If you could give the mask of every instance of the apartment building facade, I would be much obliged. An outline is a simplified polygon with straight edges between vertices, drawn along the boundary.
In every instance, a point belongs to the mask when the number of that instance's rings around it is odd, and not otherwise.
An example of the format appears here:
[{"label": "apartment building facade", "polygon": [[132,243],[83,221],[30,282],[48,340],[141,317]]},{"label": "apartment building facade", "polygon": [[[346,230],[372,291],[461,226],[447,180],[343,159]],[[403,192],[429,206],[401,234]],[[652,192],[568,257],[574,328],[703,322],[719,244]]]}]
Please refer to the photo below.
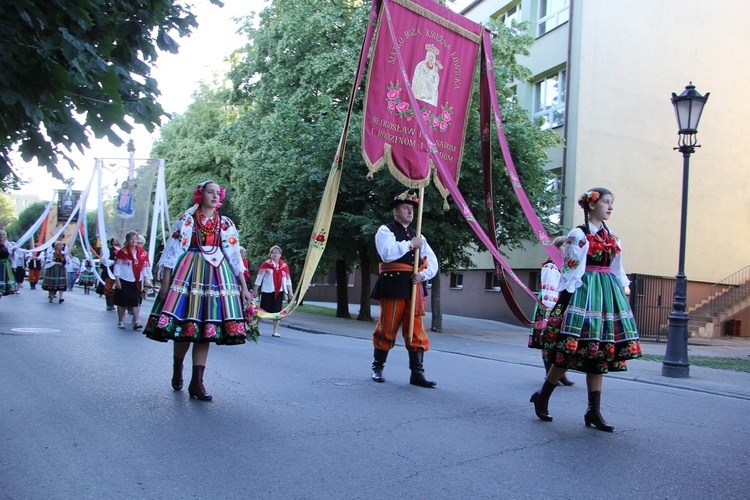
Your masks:
[{"label": "apartment building facade", "polygon": [[[750,42],[750,33],[743,26],[750,13],[750,3],[729,0],[706,1],[660,0],[477,0],[463,9],[462,14],[481,23],[525,21],[535,39],[530,55],[519,60],[535,75],[531,81],[515,83],[518,102],[566,140],[565,146],[549,152],[548,168],[557,174],[564,199],[560,216],[563,227],[570,228],[582,222],[582,214],[575,201],[580,193],[593,186],[609,187],[617,196],[610,225],[623,240],[625,269],[630,273],[649,276],[673,276],[677,271],[680,233],[683,157],[673,149],[677,142],[677,125],[670,98],[672,92],[680,94],[691,81],[702,94],[710,93],[697,135],[700,147],[690,160],[685,273],[688,278],[688,307],[701,301],[712,285],[750,265],[750,196],[745,192],[750,176],[741,133],[746,112],[737,101],[750,74],[744,49]],[[517,270],[530,270],[544,258],[538,246],[533,245],[512,253],[510,261]],[[480,267],[492,267],[479,258]]]}]

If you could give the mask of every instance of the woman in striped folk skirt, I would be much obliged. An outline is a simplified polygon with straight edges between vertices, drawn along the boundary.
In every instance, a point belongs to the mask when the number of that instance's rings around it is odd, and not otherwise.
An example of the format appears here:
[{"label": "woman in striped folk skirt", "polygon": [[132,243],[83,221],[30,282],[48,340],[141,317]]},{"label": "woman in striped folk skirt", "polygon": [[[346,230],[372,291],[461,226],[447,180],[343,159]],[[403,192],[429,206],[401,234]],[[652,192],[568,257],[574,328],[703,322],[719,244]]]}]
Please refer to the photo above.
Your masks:
[{"label": "woman in striped folk skirt", "polygon": [[91,260],[87,259],[85,263],[83,272],[81,274],[78,282],[84,289],[84,294],[90,294],[90,288],[97,284],[97,279],[93,269],[93,265]]},{"label": "woman in striped folk skirt", "polygon": [[558,286],[559,298],[550,315],[547,326],[541,336],[539,348],[547,350],[547,360],[552,364],[542,388],[531,396],[537,418],[546,421],[553,420],[548,410],[549,398],[568,368],[586,373],[589,406],[584,417],[585,424],[610,433],[615,429],[605,421],[600,412],[600,404],[603,374],[613,371],[626,371],[626,360],[641,357],[641,351],[636,324],[626,295],[629,282],[622,265],[620,241],[605,224],[612,212],[614,196],[606,188],[593,188],[582,195],[578,202],[584,212],[584,224],[574,229],[569,233],[565,248],[563,270]]},{"label": "woman in striped folk skirt", "polygon": [[16,290],[16,283],[11,262],[11,253],[12,249],[7,242],[7,236],[5,230],[0,230],[0,297],[7,295],[14,294]]},{"label": "woman in striped folk skirt", "polygon": [[210,344],[233,345],[245,343],[247,336],[243,305],[253,299],[244,278],[244,267],[239,250],[239,238],[233,222],[228,217],[220,217],[217,210],[224,198],[224,189],[213,182],[204,182],[194,192],[195,205],[180,218],[165,249],[159,264],[163,275],[161,286],[144,332],[150,339],[164,342],[174,340],[173,390],[180,391],[183,385],[182,374],[183,360],[192,343],[193,375],[188,389],[191,397],[209,402],[213,397],[206,393],[202,382]]},{"label": "woman in striped folk skirt", "polygon": [[68,283],[66,269],[65,270],[66,255],[64,252],[65,244],[59,241],[54,244],[54,251],[47,250],[44,267],[44,275],[42,285],[42,289],[48,291],[48,300],[52,304],[54,294],[58,293],[58,303],[62,304],[64,301],[63,295],[67,288]]}]

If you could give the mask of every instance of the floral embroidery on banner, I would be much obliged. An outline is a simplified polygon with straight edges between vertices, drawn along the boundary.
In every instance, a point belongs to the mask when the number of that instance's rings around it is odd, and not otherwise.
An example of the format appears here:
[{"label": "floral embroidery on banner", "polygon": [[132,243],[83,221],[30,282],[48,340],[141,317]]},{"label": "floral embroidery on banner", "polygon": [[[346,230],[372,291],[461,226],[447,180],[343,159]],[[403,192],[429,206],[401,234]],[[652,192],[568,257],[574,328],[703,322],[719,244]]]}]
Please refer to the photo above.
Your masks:
[{"label": "floral embroidery on banner", "polygon": [[400,98],[401,89],[398,82],[394,82],[387,86],[386,100],[388,112],[391,114],[395,114],[402,118],[406,118],[408,121],[415,114],[409,103]]},{"label": "floral embroidery on banner", "polygon": [[311,244],[314,249],[322,250],[325,246],[326,240],[326,229],[322,229],[317,232],[313,232],[311,238]]},{"label": "floral embroidery on banner", "polygon": [[447,103],[436,113],[434,113],[425,106],[421,107],[422,116],[425,122],[429,124],[431,130],[435,131],[436,130],[442,133],[446,132],[448,128],[452,123],[452,116],[454,112],[453,108]]}]

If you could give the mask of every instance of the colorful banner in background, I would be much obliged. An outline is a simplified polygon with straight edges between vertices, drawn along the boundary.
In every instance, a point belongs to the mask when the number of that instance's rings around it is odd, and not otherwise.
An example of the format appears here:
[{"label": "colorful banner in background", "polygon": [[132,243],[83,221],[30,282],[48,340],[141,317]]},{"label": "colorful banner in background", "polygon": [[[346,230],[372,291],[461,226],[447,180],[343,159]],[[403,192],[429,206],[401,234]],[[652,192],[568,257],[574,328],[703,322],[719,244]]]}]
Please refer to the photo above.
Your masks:
[{"label": "colorful banner in background", "polygon": [[73,190],[69,189],[61,189],[57,190],[57,203],[56,220],[61,223],[66,222],[73,210],[73,209],[81,198],[82,191],[78,190]]},{"label": "colorful banner in background", "polygon": [[[371,175],[386,163],[394,177],[407,187],[418,188],[429,184],[431,171],[435,169],[426,139],[416,122],[415,115],[419,113],[429,128],[436,149],[455,183],[459,175],[478,50],[483,27],[430,0],[390,0],[391,14],[389,20],[387,9],[380,9],[375,46],[370,65],[366,92],[362,140],[363,156]],[[408,85],[417,101],[413,106],[407,94]],[[396,44],[403,60],[403,68],[396,53]],[[438,187],[446,195],[439,178]],[[393,25],[393,35],[389,29],[389,25]]]}]

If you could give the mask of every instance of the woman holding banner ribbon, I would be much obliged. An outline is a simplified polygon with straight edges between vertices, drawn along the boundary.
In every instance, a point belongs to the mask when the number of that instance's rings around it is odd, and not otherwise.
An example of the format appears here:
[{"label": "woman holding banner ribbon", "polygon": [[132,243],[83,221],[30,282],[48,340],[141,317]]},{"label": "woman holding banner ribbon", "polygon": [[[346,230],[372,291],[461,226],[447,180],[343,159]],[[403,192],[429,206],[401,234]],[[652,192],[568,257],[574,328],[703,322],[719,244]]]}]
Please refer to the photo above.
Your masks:
[{"label": "woman holding banner ribbon", "polygon": [[252,298],[244,277],[245,268],[240,255],[239,237],[233,222],[229,218],[220,216],[218,209],[225,197],[225,189],[214,182],[208,181],[198,185],[193,194],[194,205],[179,219],[165,248],[159,263],[163,276],[161,286],[144,332],[150,339],[163,342],[174,340],[174,357],[172,386],[175,391],[181,390],[183,385],[182,372],[184,358],[192,343],[192,378],[188,389],[190,397],[203,401],[212,401],[212,396],[206,393],[203,378],[210,344],[231,345],[244,344],[247,336],[242,302],[250,302]]},{"label": "woman holding banner ribbon", "polygon": [[[540,277],[540,288],[538,297],[544,307],[540,307],[539,304],[535,305],[533,317],[535,322],[540,325],[532,328],[529,338],[529,347],[542,349],[542,357],[545,369],[545,377],[552,365],[549,359],[549,354],[547,350],[542,347],[544,330],[546,326],[550,310],[554,308],[559,298],[559,281],[561,276],[561,272],[555,263],[550,258],[541,266]],[[567,236],[558,236],[552,241],[555,248],[563,254]],[[563,375],[558,385],[571,386],[575,384]]]},{"label": "woman holding banner ribbon", "polygon": [[[285,261],[281,259],[282,250],[279,246],[275,245],[269,250],[269,258],[259,266],[255,283],[255,296],[260,290],[260,308],[269,313],[277,313],[282,311],[284,295],[287,295],[290,302],[294,297],[290,271]],[[272,337],[280,337],[278,330],[280,319],[274,319]]]}]

